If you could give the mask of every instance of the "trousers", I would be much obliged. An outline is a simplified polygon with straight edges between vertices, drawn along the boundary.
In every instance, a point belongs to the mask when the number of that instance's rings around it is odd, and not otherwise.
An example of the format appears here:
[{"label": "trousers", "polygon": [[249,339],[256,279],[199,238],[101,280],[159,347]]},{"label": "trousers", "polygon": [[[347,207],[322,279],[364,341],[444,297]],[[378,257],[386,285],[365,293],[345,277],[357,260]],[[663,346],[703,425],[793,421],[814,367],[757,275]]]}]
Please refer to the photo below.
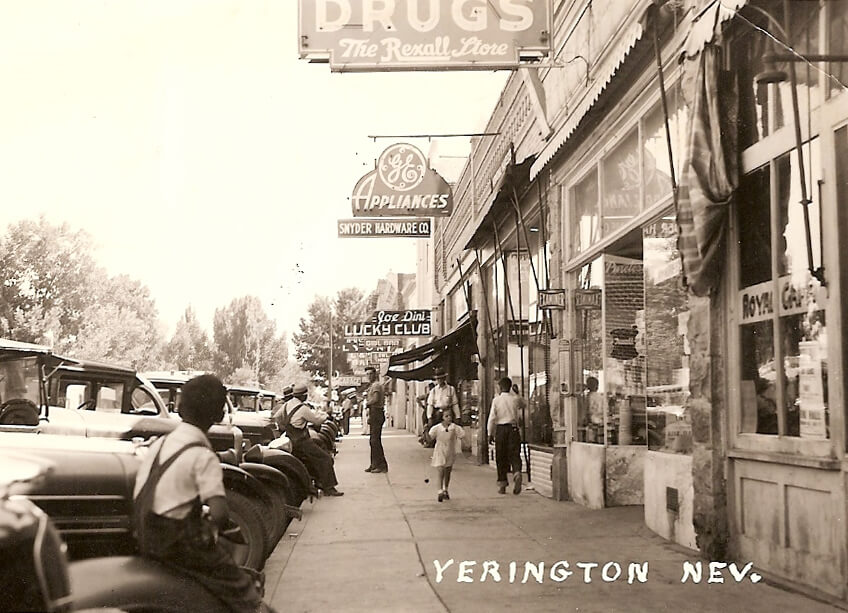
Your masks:
[{"label": "trousers", "polygon": [[294,442],[292,448],[292,454],[303,463],[312,477],[317,481],[320,488],[325,490],[334,487],[338,484],[334,469],[334,461],[332,457],[329,453],[322,449],[312,440],[307,437]]},{"label": "trousers", "polygon": [[369,411],[369,418],[370,436],[369,440],[371,455],[371,467],[381,469],[388,470],[388,467],[381,439],[383,425],[385,421],[385,417],[382,409],[376,408],[372,411]]},{"label": "trousers", "polygon": [[520,451],[521,441],[518,427],[513,424],[500,424],[496,426],[495,437],[495,443],[496,447],[495,454],[498,482],[507,482],[509,473],[521,472],[521,462]]}]

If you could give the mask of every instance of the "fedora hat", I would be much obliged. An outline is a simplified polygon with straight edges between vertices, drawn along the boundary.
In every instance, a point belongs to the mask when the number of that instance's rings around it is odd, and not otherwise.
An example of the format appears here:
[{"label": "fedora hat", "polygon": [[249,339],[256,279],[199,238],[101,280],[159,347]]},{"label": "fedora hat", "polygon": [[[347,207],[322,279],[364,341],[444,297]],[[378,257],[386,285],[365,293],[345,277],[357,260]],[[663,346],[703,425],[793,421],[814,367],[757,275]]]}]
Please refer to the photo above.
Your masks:
[{"label": "fedora hat", "polygon": [[297,384],[293,387],[292,394],[295,395],[302,394],[306,394],[308,391],[307,386],[304,384]]},{"label": "fedora hat", "polygon": [[446,378],[447,376],[446,372],[445,372],[444,368],[440,367],[435,367],[433,372],[434,376],[434,378],[438,379],[439,378]]}]

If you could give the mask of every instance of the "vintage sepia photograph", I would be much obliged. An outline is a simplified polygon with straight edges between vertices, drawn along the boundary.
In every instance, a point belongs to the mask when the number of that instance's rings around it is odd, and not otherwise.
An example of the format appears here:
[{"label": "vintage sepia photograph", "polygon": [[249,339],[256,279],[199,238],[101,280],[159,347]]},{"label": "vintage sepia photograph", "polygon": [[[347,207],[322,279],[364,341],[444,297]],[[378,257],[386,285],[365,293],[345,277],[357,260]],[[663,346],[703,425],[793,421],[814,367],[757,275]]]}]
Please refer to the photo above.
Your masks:
[{"label": "vintage sepia photograph", "polygon": [[848,231],[848,0],[0,0],[0,448],[0,611],[301,612],[751,612],[848,610],[848,291],[848,252],[839,247]]}]

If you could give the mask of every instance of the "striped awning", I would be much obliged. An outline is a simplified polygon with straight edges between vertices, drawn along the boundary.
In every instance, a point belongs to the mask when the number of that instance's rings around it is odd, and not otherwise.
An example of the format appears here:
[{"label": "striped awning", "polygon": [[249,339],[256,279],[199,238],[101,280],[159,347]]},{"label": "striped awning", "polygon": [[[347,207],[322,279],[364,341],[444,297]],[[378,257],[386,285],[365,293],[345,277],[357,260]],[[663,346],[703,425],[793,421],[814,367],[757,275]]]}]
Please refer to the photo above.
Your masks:
[{"label": "striped awning", "polygon": [[720,32],[723,24],[735,16],[738,11],[746,4],[748,0],[710,0],[698,13],[694,18],[688,34],[680,53],[681,59],[688,58],[693,58],[699,54],[707,44],[711,43]]},{"label": "striped awning", "polygon": [[594,71],[595,80],[566,121],[540,153],[530,170],[530,181],[534,180],[568,140],[608,86],[624,61],[637,42],[644,34],[642,23],[638,21],[625,30],[615,47],[607,56],[606,60]]}]

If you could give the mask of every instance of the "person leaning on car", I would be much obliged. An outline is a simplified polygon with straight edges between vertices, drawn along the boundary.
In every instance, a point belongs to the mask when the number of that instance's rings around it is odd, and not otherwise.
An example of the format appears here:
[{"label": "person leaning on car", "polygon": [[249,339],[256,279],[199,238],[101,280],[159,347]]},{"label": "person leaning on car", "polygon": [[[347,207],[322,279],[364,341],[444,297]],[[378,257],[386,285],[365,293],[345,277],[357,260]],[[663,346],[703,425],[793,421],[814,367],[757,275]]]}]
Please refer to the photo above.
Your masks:
[{"label": "person leaning on car", "polygon": [[[140,465],[134,490],[134,525],[141,555],[155,559],[196,580],[212,592],[234,612],[271,611],[262,601],[257,585],[259,575],[236,565],[229,552],[217,541],[215,529],[224,527],[228,514],[222,471],[219,460],[210,445],[206,433],[213,424],[223,419],[227,390],[217,376],[206,374],[191,379],[183,386],[178,409],[182,422],[170,433],[154,442]],[[202,505],[208,506],[208,521],[204,516]]]},{"label": "person leaning on car", "polygon": [[338,483],[333,466],[334,462],[329,453],[322,449],[312,440],[308,431],[309,423],[320,425],[329,418],[326,413],[319,413],[314,410],[306,403],[307,391],[306,385],[299,384],[294,386],[292,399],[288,400],[273,416],[280,430],[285,432],[292,444],[292,454],[303,462],[309,472],[318,482],[320,488],[329,496],[342,496],[343,492],[338,491],[335,487]]}]

